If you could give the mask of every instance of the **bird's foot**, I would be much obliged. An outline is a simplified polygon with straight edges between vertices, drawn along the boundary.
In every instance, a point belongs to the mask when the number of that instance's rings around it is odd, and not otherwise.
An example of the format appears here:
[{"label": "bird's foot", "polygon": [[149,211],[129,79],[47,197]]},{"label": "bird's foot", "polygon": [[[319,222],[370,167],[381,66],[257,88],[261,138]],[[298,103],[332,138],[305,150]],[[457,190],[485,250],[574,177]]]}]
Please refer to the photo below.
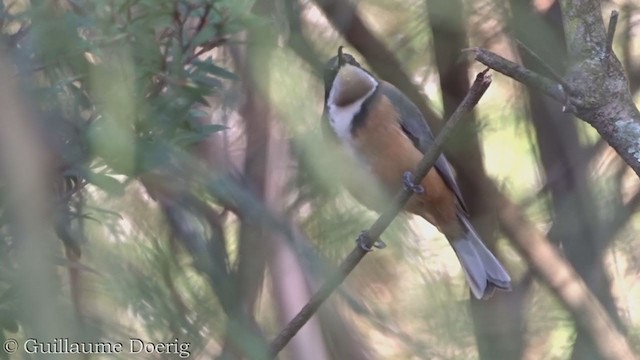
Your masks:
[{"label": "bird's foot", "polygon": [[376,240],[372,245],[368,245],[369,243],[369,236],[367,232],[366,231],[362,231],[356,240],[356,242],[361,249],[368,252],[373,251],[373,248],[382,249],[386,247],[386,244],[381,240]]},{"label": "bird's foot", "polygon": [[408,171],[406,171],[403,175],[403,183],[405,188],[417,194],[421,194],[424,193],[424,187],[418,184],[414,184],[414,176],[412,172]]}]

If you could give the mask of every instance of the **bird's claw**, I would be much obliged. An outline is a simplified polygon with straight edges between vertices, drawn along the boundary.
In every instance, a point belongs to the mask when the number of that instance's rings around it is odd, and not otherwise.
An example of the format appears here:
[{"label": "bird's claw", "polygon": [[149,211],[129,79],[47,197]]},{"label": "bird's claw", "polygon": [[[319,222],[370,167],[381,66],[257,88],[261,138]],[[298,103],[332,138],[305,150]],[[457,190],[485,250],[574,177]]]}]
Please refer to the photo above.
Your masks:
[{"label": "bird's claw", "polygon": [[424,187],[419,184],[415,184],[414,181],[414,176],[411,171],[406,171],[403,175],[403,183],[405,188],[417,194],[420,194],[424,193]]},{"label": "bird's claw", "polygon": [[364,250],[365,251],[369,252],[373,251],[373,248],[382,249],[386,247],[386,244],[381,240],[376,240],[372,245],[368,245],[369,241],[369,236],[367,232],[366,231],[362,231],[356,240],[356,242],[360,248]]}]

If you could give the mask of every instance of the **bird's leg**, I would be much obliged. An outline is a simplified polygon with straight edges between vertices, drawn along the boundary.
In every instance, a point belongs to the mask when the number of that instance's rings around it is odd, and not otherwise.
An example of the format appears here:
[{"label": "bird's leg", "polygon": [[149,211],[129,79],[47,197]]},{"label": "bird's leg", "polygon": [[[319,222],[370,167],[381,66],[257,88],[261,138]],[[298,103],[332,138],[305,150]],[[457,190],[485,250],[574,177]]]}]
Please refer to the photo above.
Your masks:
[{"label": "bird's leg", "polygon": [[405,188],[417,194],[421,194],[425,191],[423,187],[423,186],[414,183],[414,176],[411,171],[406,171],[403,175],[403,183]]},{"label": "bird's leg", "polygon": [[356,240],[356,242],[360,248],[368,252],[373,251],[373,247],[380,249],[386,248],[386,244],[381,240],[376,240],[371,246],[367,245],[369,242],[369,236],[367,232],[368,231],[362,231]]}]

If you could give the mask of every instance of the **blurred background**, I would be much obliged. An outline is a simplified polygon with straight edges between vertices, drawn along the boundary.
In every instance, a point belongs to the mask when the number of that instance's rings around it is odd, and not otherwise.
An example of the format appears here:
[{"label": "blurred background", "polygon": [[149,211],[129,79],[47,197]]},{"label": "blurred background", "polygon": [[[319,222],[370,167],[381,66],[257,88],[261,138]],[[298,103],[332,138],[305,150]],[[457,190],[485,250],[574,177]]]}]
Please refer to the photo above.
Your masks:
[{"label": "blurred background", "polygon": [[[338,174],[351,171],[322,139],[320,127],[324,93],[320,68],[342,46],[375,74],[395,84],[416,103],[436,133],[466,93],[470,81],[482,68],[460,50],[482,46],[548,76],[523,44],[561,75],[567,66],[560,5],[552,0],[2,0],[0,12],[0,341],[65,338],[79,342],[123,342],[135,337],[153,343],[189,342],[189,359],[263,358],[268,342],[283,328],[354,246],[354,238],[378,216],[357,203],[337,182]],[[482,101],[447,144],[446,153],[454,167],[478,231],[513,275],[515,289],[486,301],[471,300],[457,259],[443,236],[423,220],[401,214],[382,237],[389,246],[368,256],[279,356],[286,359],[598,359],[594,346],[513,246],[505,228],[517,226],[498,216],[505,198],[516,204],[539,231],[557,246],[595,294],[636,351],[640,350],[640,219],[635,213],[640,204],[639,179],[590,126],[562,112],[562,106],[497,73]],[[632,94],[640,103],[640,0],[617,0],[602,2],[605,20],[612,8],[621,12],[613,49],[626,68]],[[116,358],[175,359],[179,354],[119,354]],[[8,354],[0,350],[0,359],[49,358],[53,355]],[[83,355],[85,359],[115,356]]]}]

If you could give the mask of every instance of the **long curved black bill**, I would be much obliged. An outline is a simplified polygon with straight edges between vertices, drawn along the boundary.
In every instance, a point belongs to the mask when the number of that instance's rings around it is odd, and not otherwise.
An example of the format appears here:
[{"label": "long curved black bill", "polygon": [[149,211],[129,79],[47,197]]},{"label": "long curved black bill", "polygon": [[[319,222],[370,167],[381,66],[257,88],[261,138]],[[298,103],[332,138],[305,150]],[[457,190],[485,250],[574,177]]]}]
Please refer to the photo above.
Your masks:
[{"label": "long curved black bill", "polygon": [[340,67],[344,65],[345,64],[345,60],[343,54],[343,46],[339,46],[338,49],[338,64]]}]

